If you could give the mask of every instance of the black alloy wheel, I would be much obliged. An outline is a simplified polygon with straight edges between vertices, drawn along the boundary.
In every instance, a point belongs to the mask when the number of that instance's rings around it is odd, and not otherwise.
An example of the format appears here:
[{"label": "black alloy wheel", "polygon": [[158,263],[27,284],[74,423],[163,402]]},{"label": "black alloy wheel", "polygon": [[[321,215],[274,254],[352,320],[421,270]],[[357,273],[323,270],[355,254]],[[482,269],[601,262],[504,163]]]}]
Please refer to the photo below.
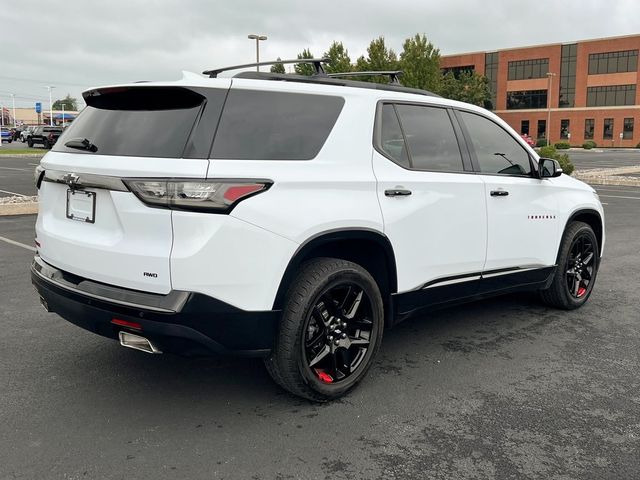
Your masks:
[{"label": "black alloy wheel", "polygon": [[582,306],[589,298],[593,290],[599,265],[599,243],[592,227],[584,222],[574,221],[566,227],[561,243],[556,263],[557,267],[548,287],[540,292],[541,298],[545,304],[554,307],[569,310]]},{"label": "black alloy wheel", "polygon": [[354,284],[341,283],[328,289],[320,295],[309,313],[305,326],[304,355],[305,363],[313,375],[316,375],[321,382],[331,384],[342,382],[352,375],[361,366],[370,346],[374,324],[372,320],[371,302],[364,289]]},{"label": "black alloy wheel", "polygon": [[265,359],[266,368],[276,383],[295,395],[315,401],[325,401],[341,397],[357,384],[366,374],[381,343],[384,326],[384,305],[380,289],[376,281],[366,269],[355,263],[337,258],[316,258],[305,263],[291,283],[286,296],[275,345],[269,357]]},{"label": "black alloy wheel", "polygon": [[566,282],[569,293],[573,298],[580,299],[588,292],[593,276],[595,264],[595,254],[594,245],[589,235],[583,233],[576,237],[572,242],[566,264]]}]

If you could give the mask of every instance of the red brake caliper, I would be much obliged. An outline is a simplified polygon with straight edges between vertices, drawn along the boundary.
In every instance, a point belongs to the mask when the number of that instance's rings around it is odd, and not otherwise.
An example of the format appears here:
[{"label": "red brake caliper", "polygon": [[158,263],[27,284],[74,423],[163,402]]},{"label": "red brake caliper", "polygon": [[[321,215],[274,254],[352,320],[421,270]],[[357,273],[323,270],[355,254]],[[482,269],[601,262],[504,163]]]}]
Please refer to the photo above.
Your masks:
[{"label": "red brake caliper", "polygon": [[315,369],[315,371],[321,381],[325,383],[333,383],[333,377],[327,373],[323,370],[319,369]]},{"label": "red brake caliper", "polygon": [[577,294],[578,297],[582,297],[586,292],[586,288],[584,287],[579,287]]}]

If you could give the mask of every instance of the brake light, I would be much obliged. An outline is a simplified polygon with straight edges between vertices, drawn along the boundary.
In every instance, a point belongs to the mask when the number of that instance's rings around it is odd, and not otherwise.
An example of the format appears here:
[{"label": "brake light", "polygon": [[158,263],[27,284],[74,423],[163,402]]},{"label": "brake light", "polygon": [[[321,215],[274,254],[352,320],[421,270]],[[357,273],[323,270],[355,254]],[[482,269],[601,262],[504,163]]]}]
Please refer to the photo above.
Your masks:
[{"label": "brake light", "polygon": [[128,188],[145,204],[156,207],[180,210],[200,211],[214,213],[228,213],[241,201],[251,196],[267,190],[273,183],[269,180],[199,180],[195,179],[175,180],[153,179],[130,179],[124,181]]}]

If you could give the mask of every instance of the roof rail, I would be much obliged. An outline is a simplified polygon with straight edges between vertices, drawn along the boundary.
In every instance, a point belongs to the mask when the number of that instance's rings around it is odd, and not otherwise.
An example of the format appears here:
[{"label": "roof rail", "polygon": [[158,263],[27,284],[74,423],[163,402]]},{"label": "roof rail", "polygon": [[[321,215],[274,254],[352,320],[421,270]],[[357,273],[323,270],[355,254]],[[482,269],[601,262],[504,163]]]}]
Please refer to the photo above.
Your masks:
[{"label": "roof rail", "polygon": [[331,73],[327,75],[330,77],[348,77],[371,76],[389,76],[389,83],[395,85],[401,85],[399,81],[399,77],[403,75],[403,71],[399,70],[395,70],[391,71],[375,71],[353,72]]},{"label": "roof rail", "polygon": [[244,71],[236,74],[233,78],[239,78],[263,80],[319,84],[360,88],[365,89],[371,89],[400,92],[437,97],[440,97],[435,93],[420,89],[405,87],[398,84],[392,84],[368,82],[337,78],[331,78],[333,74],[311,75],[310,76],[294,74],[282,74],[267,72]]},{"label": "roof rail", "polygon": [[210,78],[216,78],[221,73],[225,71],[254,67],[278,64],[289,64],[310,63],[314,65],[316,71],[314,75],[319,75],[323,76],[327,74],[321,64],[330,62],[330,58],[298,58],[300,59],[284,60],[277,60],[261,62],[257,62],[214,69],[208,70],[201,72],[205,75],[209,75]]}]

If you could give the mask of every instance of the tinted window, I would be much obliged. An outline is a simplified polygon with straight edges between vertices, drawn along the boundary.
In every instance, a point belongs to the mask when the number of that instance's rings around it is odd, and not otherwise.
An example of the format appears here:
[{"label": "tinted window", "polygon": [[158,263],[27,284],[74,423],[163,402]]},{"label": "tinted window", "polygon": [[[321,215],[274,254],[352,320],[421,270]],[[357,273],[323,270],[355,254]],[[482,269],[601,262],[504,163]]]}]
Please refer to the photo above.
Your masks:
[{"label": "tinted window", "polygon": [[462,158],[454,131],[447,110],[440,108],[411,105],[396,105],[397,110],[408,147],[411,167],[419,170],[442,171],[463,171]]},{"label": "tinted window", "polygon": [[239,90],[232,89],[229,93],[215,138],[212,153],[213,158],[252,160],[306,160],[314,158],[323,146],[335,123],[344,104],[344,99],[338,97],[278,92]]},{"label": "tinted window", "polygon": [[508,174],[513,175],[528,175],[531,171],[531,167],[528,154],[522,145],[502,128],[490,120],[478,115],[465,112],[460,112],[471,139],[481,172],[486,173]]},{"label": "tinted window", "polygon": [[180,158],[199,112],[204,99],[201,95],[185,89],[177,88],[134,87],[107,89],[86,98],[87,106],[67,129],[56,144],[53,150],[74,153],[91,154],[89,150],[81,150],[65,147],[65,143],[71,139],[86,138],[97,147],[96,155],[109,155]]},{"label": "tinted window", "polygon": [[407,168],[411,167],[410,166],[404,139],[396,114],[394,106],[390,104],[386,104],[382,106],[381,116],[380,147],[386,154],[390,158],[395,162]]}]

